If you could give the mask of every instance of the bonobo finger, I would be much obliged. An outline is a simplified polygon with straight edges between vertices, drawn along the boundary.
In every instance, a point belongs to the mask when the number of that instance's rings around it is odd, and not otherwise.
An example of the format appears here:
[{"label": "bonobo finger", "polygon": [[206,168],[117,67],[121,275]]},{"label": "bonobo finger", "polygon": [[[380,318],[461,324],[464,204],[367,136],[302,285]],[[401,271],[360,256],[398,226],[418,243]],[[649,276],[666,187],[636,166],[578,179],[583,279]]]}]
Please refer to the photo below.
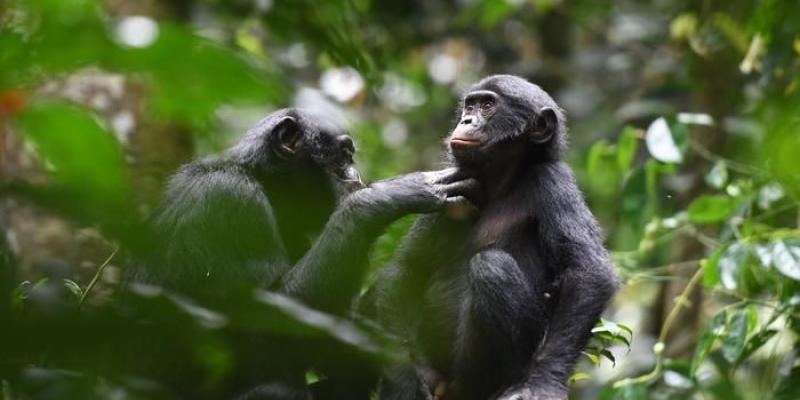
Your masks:
[{"label": "bonobo finger", "polygon": [[451,167],[441,170],[428,172],[432,178],[432,183],[439,184],[447,184],[455,182],[466,179],[472,176],[470,172],[461,168]]},{"label": "bonobo finger", "polygon": [[477,206],[479,206],[481,202],[481,188],[477,179],[473,178],[469,178],[467,179],[461,180],[448,184],[442,186],[441,189],[448,198],[455,197],[465,197],[475,204]]}]

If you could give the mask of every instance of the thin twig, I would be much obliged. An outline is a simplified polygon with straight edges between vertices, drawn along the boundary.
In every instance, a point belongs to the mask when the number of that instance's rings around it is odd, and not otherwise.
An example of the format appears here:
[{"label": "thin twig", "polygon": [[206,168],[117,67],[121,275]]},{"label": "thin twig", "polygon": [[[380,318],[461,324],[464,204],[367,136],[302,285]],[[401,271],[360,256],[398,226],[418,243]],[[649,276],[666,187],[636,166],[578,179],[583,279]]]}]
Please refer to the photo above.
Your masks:
[{"label": "thin twig", "polygon": [[756,167],[743,163],[722,157],[712,152],[696,141],[690,139],[689,142],[690,147],[700,156],[710,162],[717,162],[724,161],[731,170],[750,175],[763,175],[764,171]]},{"label": "thin twig", "polygon": [[640,376],[633,378],[629,378],[616,382],[613,386],[616,388],[638,384],[649,384],[655,381],[660,375],[663,365],[663,356],[666,338],[676,317],[682,307],[689,305],[689,296],[703,275],[704,266],[701,264],[679,296],[675,297],[675,303],[666,318],[660,332],[658,341],[654,346],[654,352],[656,356],[656,364],[652,371]]},{"label": "thin twig", "polygon": [[691,292],[703,275],[703,266],[701,265],[694,274],[687,285],[679,296],[675,300],[675,304],[666,318],[659,337],[659,342],[664,343],[667,335],[675,318],[676,318],[680,310],[681,306],[688,305],[689,301],[688,299]]},{"label": "thin twig", "polygon": [[100,266],[97,270],[93,278],[87,287],[82,294],[79,302],[79,306],[82,306],[88,295],[94,287],[98,281],[104,270],[117,253],[119,249],[119,246],[117,246],[104,262]]}]

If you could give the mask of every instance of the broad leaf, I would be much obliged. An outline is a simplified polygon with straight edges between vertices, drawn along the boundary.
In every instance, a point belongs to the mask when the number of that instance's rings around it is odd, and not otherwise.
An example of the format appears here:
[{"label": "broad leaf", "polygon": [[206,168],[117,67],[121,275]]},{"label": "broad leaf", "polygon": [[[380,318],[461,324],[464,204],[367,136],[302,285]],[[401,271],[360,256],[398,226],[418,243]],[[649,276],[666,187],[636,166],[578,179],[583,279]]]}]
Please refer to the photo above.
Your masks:
[{"label": "broad leaf", "polygon": [[740,310],[733,315],[728,327],[727,333],[722,339],[722,353],[724,357],[728,362],[733,363],[737,360],[744,350],[747,336],[747,332],[748,318],[745,312]]},{"label": "broad leaf", "polygon": [[718,247],[709,258],[701,261],[701,264],[703,268],[703,285],[708,288],[711,288],[717,285],[720,281],[720,276],[718,263],[721,256],[728,247]]},{"label": "broad leaf", "polygon": [[771,253],[773,266],[782,274],[796,280],[800,280],[800,239],[786,239],[788,240],[777,241],[773,243]]},{"label": "broad leaf", "polygon": [[654,158],[665,163],[680,163],[683,159],[682,155],[673,137],[672,132],[666,120],[662,117],[655,120],[648,128],[646,134],[646,141],[647,149]]},{"label": "broad leaf", "polygon": [[747,245],[740,243],[735,243],[724,251],[717,263],[721,282],[724,287],[729,290],[734,290],[738,288],[739,284],[739,279],[741,272],[749,260],[750,252]]},{"label": "broad leaf", "polygon": [[730,215],[734,208],[734,202],[730,197],[721,195],[707,195],[696,198],[689,206],[688,211],[689,221],[696,223],[713,223],[721,221]]},{"label": "broad leaf", "polygon": [[623,131],[618,140],[617,147],[617,160],[619,168],[622,173],[627,173],[630,169],[636,154],[637,146],[636,130],[631,127],[626,127]]},{"label": "broad leaf", "polygon": [[690,375],[695,378],[698,367],[704,362],[711,350],[715,341],[724,331],[727,320],[727,315],[726,310],[722,309],[712,320],[711,324],[704,333],[696,346],[690,369]]},{"label": "broad leaf", "polygon": [[724,187],[728,180],[728,173],[727,166],[725,161],[718,161],[707,175],[706,174],[705,180],[708,185],[716,189],[720,189]]}]

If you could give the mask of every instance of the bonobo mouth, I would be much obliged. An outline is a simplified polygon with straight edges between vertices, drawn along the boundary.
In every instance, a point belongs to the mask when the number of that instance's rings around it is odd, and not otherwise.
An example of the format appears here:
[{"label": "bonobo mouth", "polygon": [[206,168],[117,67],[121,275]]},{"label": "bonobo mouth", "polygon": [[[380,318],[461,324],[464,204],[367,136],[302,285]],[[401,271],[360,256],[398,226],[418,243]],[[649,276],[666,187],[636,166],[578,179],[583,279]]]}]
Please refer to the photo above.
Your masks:
[{"label": "bonobo mouth", "polygon": [[480,146],[481,142],[477,140],[469,138],[459,137],[452,137],[449,141],[450,146],[454,149],[466,149],[475,147]]},{"label": "bonobo mouth", "polygon": [[349,166],[337,172],[337,177],[344,187],[347,192],[352,192],[364,188],[365,186],[363,182],[357,169],[353,166]]}]

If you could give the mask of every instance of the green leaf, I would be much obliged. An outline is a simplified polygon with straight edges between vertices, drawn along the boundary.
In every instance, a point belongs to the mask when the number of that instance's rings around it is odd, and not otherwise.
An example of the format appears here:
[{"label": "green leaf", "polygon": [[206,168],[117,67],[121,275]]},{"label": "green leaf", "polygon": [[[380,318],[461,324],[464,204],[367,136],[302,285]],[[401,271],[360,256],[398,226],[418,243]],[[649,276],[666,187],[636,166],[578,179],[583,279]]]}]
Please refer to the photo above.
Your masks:
[{"label": "green leaf", "polygon": [[616,360],[613,354],[610,350],[606,349],[604,349],[600,351],[600,355],[601,355],[612,362],[612,366],[615,366],[616,364]]},{"label": "green leaf", "polygon": [[747,334],[748,318],[745,312],[740,310],[733,315],[729,324],[727,334],[722,339],[722,348],[723,356],[728,362],[733,363],[737,360],[742,353],[746,342]]},{"label": "green leaf", "polygon": [[587,171],[590,176],[594,176],[601,171],[603,158],[613,154],[614,152],[609,143],[603,139],[595,143],[589,150],[587,162]]},{"label": "green leaf", "polygon": [[620,323],[616,323],[618,327],[629,334],[631,339],[632,339],[633,335],[633,330],[628,326],[624,324]]},{"label": "green leaf", "polygon": [[569,378],[568,382],[573,382],[577,381],[591,378],[591,375],[590,375],[586,373],[579,372],[574,374]]},{"label": "green leaf", "polygon": [[325,376],[313,369],[310,369],[306,371],[305,376],[305,382],[308,386],[309,385],[316,383],[326,378],[325,377]]},{"label": "green leaf", "polygon": [[643,225],[651,213],[652,207],[648,201],[647,184],[647,175],[644,167],[637,167],[626,180],[623,189],[621,207],[624,220],[637,225]]},{"label": "green leaf", "polygon": [[724,331],[727,320],[727,314],[725,309],[716,314],[712,320],[711,324],[704,333],[696,346],[690,369],[690,377],[696,377],[697,370],[707,357],[711,350],[715,341]]},{"label": "green leaf", "polygon": [[725,161],[718,161],[706,176],[705,180],[708,185],[716,189],[722,189],[728,181],[728,173],[727,166]]},{"label": "green leaf", "polygon": [[637,146],[637,137],[635,128],[628,126],[623,131],[618,140],[617,147],[617,160],[619,168],[622,173],[627,173],[630,169],[636,154]]},{"label": "green leaf", "polygon": [[651,123],[646,132],[646,142],[647,148],[650,153],[656,160],[667,163],[679,163],[684,159],[672,133],[666,120],[662,117],[657,119]]},{"label": "green leaf", "polygon": [[690,221],[694,223],[714,223],[724,220],[734,210],[734,202],[730,197],[721,195],[704,195],[693,200],[688,209],[688,216]]},{"label": "green leaf", "polygon": [[782,274],[788,277],[796,280],[800,280],[800,239],[788,239],[774,242],[771,247],[772,263],[775,268]]},{"label": "green leaf", "polygon": [[75,282],[69,279],[64,279],[63,282],[64,286],[79,300],[82,294],[82,290],[79,285]]},{"label": "green leaf", "polygon": [[744,349],[736,360],[735,364],[740,364],[752,355],[756,351],[769,341],[778,331],[773,329],[766,329],[757,333],[748,339]]},{"label": "green leaf", "polygon": [[778,183],[773,182],[765,185],[760,188],[758,192],[757,199],[758,206],[763,210],[767,210],[771,208],[772,204],[783,198],[785,196],[785,192],[782,186]]},{"label": "green leaf", "polygon": [[712,288],[718,284],[720,280],[720,276],[718,263],[722,254],[726,249],[726,247],[720,247],[715,250],[710,257],[701,261],[701,264],[703,268],[703,285],[707,288]]},{"label": "green leaf", "polygon": [[114,199],[120,200],[127,196],[123,168],[124,162],[122,152],[114,136],[100,126],[96,119],[84,111],[69,105],[52,103],[31,106],[27,108],[20,118],[20,133],[28,139],[41,159],[50,165],[58,184],[74,192],[79,192],[83,195],[101,203]]},{"label": "green leaf", "polygon": [[607,141],[601,140],[594,144],[590,149],[587,160],[587,172],[591,178],[590,183],[593,191],[604,197],[612,196],[618,190],[621,174],[619,173],[615,159],[616,151]]},{"label": "green leaf", "polygon": [[726,249],[720,258],[717,264],[719,269],[720,279],[722,286],[729,290],[736,290],[739,285],[739,278],[742,271],[749,261],[750,253],[748,246],[742,243],[735,243]]},{"label": "green leaf", "polygon": [[585,351],[581,353],[584,354],[590,361],[593,365],[598,366],[600,362],[600,361],[599,357],[595,354]]},{"label": "green leaf", "polygon": [[[630,348],[630,341],[632,340],[633,332],[629,327],[607,320],[601,319],[591,331],[595,336],[611,343],[618,343],[623,344]],[[626,332],[628,336],[626,338]]]},{"label": "green leaf", "polygon": [[759,319],[758,314],[758,310],[755,304],[751,304],[746,305],[745,311],[747,318],[747,329],[748,335],[754,332],[758,326]]}]

